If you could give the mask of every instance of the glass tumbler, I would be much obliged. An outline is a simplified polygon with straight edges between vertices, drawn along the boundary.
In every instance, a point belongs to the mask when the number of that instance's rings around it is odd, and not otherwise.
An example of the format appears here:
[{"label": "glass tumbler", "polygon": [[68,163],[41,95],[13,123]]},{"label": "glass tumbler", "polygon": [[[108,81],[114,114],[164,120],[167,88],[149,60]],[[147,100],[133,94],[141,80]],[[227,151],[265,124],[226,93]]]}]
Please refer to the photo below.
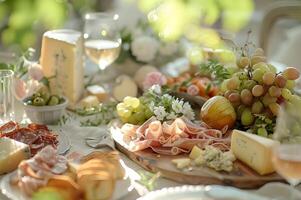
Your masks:
[{"label": "glass tumbler", "polygon": [[14,97],[13,88],[14,72],[10,70],[0,70],[0,124],[3,124],[9,121],[14,120]]}]

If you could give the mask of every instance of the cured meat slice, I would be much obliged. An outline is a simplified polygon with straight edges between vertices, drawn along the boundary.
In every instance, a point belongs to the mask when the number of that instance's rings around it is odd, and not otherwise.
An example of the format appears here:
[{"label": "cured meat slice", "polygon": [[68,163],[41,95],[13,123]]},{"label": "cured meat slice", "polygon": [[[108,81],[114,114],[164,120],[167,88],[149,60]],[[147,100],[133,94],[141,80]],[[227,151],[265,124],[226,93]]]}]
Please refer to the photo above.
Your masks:
[{"label": "cured meat slice", "polygon": [[44,130],[49,132],[49,130],[47,126],[45,125],[32,123],[30,125],[29,123],[27,127],[33,130]]},{"label": "cured meat slice", "polygon": [[138,137],[144,137],[146,129],[148,128],[150,123],[158,120],[154,117],[152,117],[145,122],[136,130],[136,134],[138,134]]},{"label": "cured meat slice", "polygon": [[162,129],[162,125],[160,121],[155,121],[151,122],[145,132],[145,138],[148,139],[153,139],[158,140],[159,138],[163,133]]},{"label": "cured meat slice", "polygon": [[143,140],[141,141],[135,141],[130,143],[129,146],[129,150],[135,152],[133,151],[138,151],[143,150],[150,147],[150,145],[152,141],[153,140]]},{"label": "cured meat slice", "polygon": [[196,145],[200,147],[200,148],[204,148],[208,145],[213,145],[218,148],[222,150],[229,150],[230,144],[230,136],[227,131],[227,127],[221,131],[220,130],[213,129],[204,124],[200,123],[194,123],[184,117],[178,118],[173,121],[167,121],[162,123],[154,117],[153,117],[148,120],[142,125],[138,129],[136,125],[125,124],[121,129],[121,133],[122,131],[124,141],[127,143],[130,151],[138,151],[150,148],[155,152],[159,154],[172,155],[176,155],[183,152],[188,153]]},{"label": "cured meat slice", "polygon": [[0,127],[0,136],[3,134],[14,131],[14,130],[18,129],[19,125],[18,127],[18,124],[12,121],[8,122]]},{"label": "cured meat slice", "polygon": [[55,175],[64,173],[68,169],[67,160],[63,156],[59,156],[54,148],[50,146],[47,146],[44,148],[32,158],[28,160],[24,160],[19,164],[17,172],[17,180],[13,180],[18,183],[18,185],[23,192],[29,196],[30,196],[37,190],[41,187],[46,185],[49,178]]},{"label": "cured meat slice", "polygon": [[35,134],[34,133],[31,129],[25,128],[21,128],[17,130],[14,130],[17,132],[14,139],[18,141],[22,142],[29,145],[33,144],[38,138],[39,137]]},{"label": "cured meat slice", "polygon": [[136,138],[136,132],[139,126],[130,124],[126,123],[128,124],[124,124],[122,127],[121,131],[123,134],[123,139],[125,142],[129,142],[134,139]]},{"label": "cured meat slice", "polygon": [[58,142],[57,135],[53,134],[48,128],[46,125],[34,124],[28,124],[27,127],[20,128],[19,124],[11,121],[5,124],[0,127],[0,137],[8,137],[15,140],[28,144],[30,147],[32,157],[33,156],[43,148],[48,145],[50,145],[55,148],[57,147]]}]

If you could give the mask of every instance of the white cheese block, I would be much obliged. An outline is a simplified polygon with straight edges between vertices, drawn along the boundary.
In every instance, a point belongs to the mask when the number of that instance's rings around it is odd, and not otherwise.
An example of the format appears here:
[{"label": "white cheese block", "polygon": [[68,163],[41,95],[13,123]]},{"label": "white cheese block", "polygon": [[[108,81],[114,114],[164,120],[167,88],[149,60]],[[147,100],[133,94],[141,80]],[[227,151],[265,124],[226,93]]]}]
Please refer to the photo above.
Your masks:
[{"label": "white cheese block", "polygon": [[107,100],[109,96],[107,92],[106,92],[104,88],[98,85],[93,85],[88,87],[87,88],[88,94],[91,95],[96,96],[100,102],[103,102]]},{"label": "white cheese block", "polygon": [[233,130],[231,138],[231,149],[236,158],[242,161],[261,175],[269,174],[275,171],[272,162],[272,148],[280,142],[267,138],[263,137],[253,134],[237,130]]},{"label": "white cheese block", "polygon": [[30,155],[30,150],[28,145],[14,140],[9,138],[0,138],[0,175],[5,174],[3,173],[8,173],[16,169],[21,161],[30,158],[31,154]]},{"label": "white cheese block", "polygon": [[73,30],[53,30],[44,33],[42,43],[41,55],[40,62],[42,66],[44,74],[48,79],[49,77],[51,93],[66,96],[70,102],[70,106],[74,106],[78,102],[81,97],[83,93],[84,87],[84,80],[83,57],[83,39],[81,33]]}]

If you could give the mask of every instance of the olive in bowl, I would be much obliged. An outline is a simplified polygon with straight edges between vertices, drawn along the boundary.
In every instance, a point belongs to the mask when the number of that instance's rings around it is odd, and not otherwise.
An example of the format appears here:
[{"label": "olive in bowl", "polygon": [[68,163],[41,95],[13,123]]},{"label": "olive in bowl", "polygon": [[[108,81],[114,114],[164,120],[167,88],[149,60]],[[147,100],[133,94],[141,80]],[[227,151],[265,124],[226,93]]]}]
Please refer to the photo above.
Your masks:
[{"label": "olive in bowl", "polygon": [[31,96],[32,97],[27,98],[23,101],[24,109],[27,116],[33,123],[47,124],[49,125],[56,124],[59,120],[64,112],[64,111],[68,104],[68,99],[64,97],[60,97],[56,95],[52,95],[45,93],[36,93]]}]

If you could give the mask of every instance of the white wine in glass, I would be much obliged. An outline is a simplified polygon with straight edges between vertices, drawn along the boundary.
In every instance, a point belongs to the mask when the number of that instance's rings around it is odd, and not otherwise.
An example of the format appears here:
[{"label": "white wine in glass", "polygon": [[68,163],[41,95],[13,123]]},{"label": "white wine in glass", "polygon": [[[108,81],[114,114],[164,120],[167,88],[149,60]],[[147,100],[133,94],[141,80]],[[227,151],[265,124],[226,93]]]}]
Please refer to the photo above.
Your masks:
[{"label": "white wine in glass", "polygon": [[86,41],[85,42],[85,49],[86,53],[91,60],[95,63],[97,63],[100,69],[103,70],[117,59],[119,55],[120,49],[120,43],[116,41],[106,40],[88,40]]},{"label": "white wine in glass", "polygon": [[286,179],[289,184],[290,182],[291,188],[291,193],[290,200],[294,200],[295,198],[294,187],[298,185],[301,181],[301,145],[299,144],[281,144],[274,148],[272,161],[275,169],[277,172],[279,174]]},{"label": "white wine in glass", "polygon": [[285,178],[288,182],[294,186],[301,182],[301,145],[297,144],[282,144],[275,148],[274,152],[273,161],[274,166],[277,172]]},{"label": "white wine in glass", "polygon": [[[118,15],[114,14],[104,13],[99,12],[95,13],[87,13],[85,16],[84,37],[85,39],[85,51],[87,56],[96,64],[97,64],[100,70],[103,71],[111,65],[118,57],[120,52],[121,44],[121,39],[117,25]],[[95,73],[90,80],[88,84],[93,81],[94,77],[97,73]]]},{"label": "white wine in glass", "polygon": [[274,133],[273,138],[281,143],[274,148],[273,153],[273,157],[272,159],[274,167],[278,174],[279,174],[290,183],[292,189],[291,194],[290,200],[296,199],[300,199],[300,197],[295,197],[294,187],[301,183],[301,142],[300,138],[301,134],[301,123],[300,125],[301,117],[301,113],[297,111],[301,109],[301,98],[297,96],[293,95],[288,103],[282,106],[278,114],[276,128]]}]

